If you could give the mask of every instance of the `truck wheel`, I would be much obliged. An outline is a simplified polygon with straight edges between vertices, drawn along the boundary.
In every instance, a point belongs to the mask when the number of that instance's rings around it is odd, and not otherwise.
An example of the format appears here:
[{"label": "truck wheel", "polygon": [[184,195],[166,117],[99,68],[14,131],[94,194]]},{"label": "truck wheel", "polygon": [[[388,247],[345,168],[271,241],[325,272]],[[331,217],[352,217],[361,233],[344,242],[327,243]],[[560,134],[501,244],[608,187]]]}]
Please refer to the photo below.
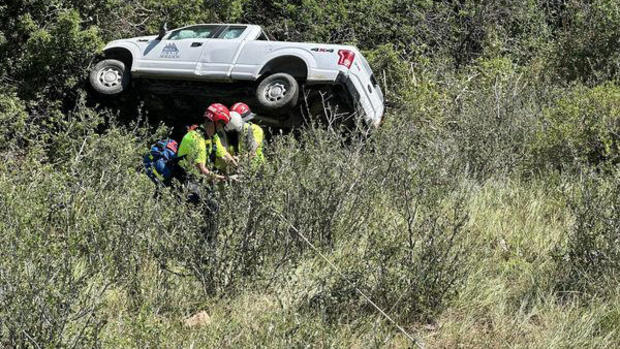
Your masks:
[{"label": "truck wheel", "polygon": [[299,85],[293,76],[286,73],[276,73],[265,78],[259,85],[256,91],[257,98],[261,106],[269,110],[280,110],[292,107],[297,104],[299,93]]},{"label": "truck wheel", "polygon": [[105,59],[96,64],[90,74],[89,79],[91,85],[96,92],[106,95],[116,95],[126,90],[130,80],[129,74],[126,70],[125,64],[119,60],[113,59]]}]

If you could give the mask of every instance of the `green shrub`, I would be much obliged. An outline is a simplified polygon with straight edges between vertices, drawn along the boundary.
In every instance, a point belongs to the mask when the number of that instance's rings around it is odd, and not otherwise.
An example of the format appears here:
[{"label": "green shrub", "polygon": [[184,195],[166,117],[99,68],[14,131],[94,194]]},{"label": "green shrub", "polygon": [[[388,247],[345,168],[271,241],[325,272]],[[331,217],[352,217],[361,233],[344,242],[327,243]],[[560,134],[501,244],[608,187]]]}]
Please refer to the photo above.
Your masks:
[{"label": "green shrub", "polygon": [[36,129],[36,125],[28,125],[28,115],[25,108],[24,102],[18,98],[13,94],[0,94],[0,151],[5,151],[14,150],[25,147],[30,136],[34,134]]},{"label": "green shrub", "polygon": [[543,123],[537,134],[533,150],[542,166],[546,164],[559,168],[578,163],[601,164],[608,163],[613,164],[618,162],[620,154],[620,88],[614,84],[606,84],[595,88],[577,87],[544,112]]},{"label": "green shrub", "polygon": [[[398,317],[408,320],[427,319],[438,312],[457,293],[467,271],[467,254],[462,249],[463,225],[467,220],[465,211],[452,196],[461,173],[453,157],[447,157],[421,134],[412,134],[413,124],[397,127],[387,126],[366,142],[349,144],[343,150],[338,136],[330,132],[310,130],[301,137],[301,141],[278,141],[275,147],[276,177],[263,177],[274,182],[276,191],[267,196],[276,211],[282,212],[271,219],[284,223],[279,240],[271,243],[285,252],[281,259],[301,268],[292,282],[303,291],[303,297],[297,300],[286,294],[282,296],[302,311],[312,311],[331,321],[351,321],[358,317],[375,311],[354,288],[359,287],[386,310],[398,303]],[[336,264],[343,274],[336,273],[305,244],[299,233],[303,234]],[[312,266],[305,262],[299,265],[296,248],[312,256]]]},{"label": "green shrub", "polygon": [[[466,233],[464,227],[468,219],[466,213],[459,203],[452,203],[442,207],[425,208],[414,201],[400,208],[381,225],[354,244],[341,246],[338,254],[330,255],[341,270],[340,274],[327,266],[324,261],[318,261],[309,274],[311,283],[306,283],[304,296],[299,301],[300,310],[309,309],[331,322],[349,322],[359,318],[361,314],[372,314],[377,312],[357,290],[361,290],[383,309],[393,313],[403,322],[422,321],[432,321],[460,291],[468,273],[469,254],[465,249],[462,241]],[[403,203],[409,198],[402,197]]]},{"label": "green shrub", "polygon": [[467,74],[450,81],[448,92],[452,102],[447,106],[440,124],[436,125],[441,136],[453,142],[460,165],[466,168],[476,177],[482,179],[500,174],[519,173],[527,163],[531,154],[525,151],[535,132],[535,121],[539,116],[538,106],[545,103],[545,94],[538,85],[528,86],[520,81],[524,72],[508,58],[494,58],[492,59],[479,59],[476,65],[471,67]]},{"label": "green shrub", "polygon": [[[136,142],[131,133],[112,127],[103,134],[94,133],[94,126],[85,120],[75,121],[67,131],[72,137],[57,137],[56,141],[64,140],[65,145],[56,144],[57,153],[52,152],[50,158],[41,158],[36,146],[33,153],[27,151],[18,158],[9,158],[1,164],[0,187],[0,227],[3,232],[0,241],[2,258],[0,262],[0,304],[0,333],[6,345],[18,347],[29,346],[80,346],[93,347],[100,344],[99,334],[106,321],[100,310],[106,290],[111,287],[124,289],[133,296],[130,301],[139,307],[142,303],[138,273],[146,262],[154,259],[149,247],[162,232],[180,230],[190,233],[193,226],[187,217],[178,213],[175,197],[165,197],[159,201],[153,199],[153,188],[147,178],[135,171],[138,155],[145,147],[144,143]],[[77,110],[74,115],[89,115],[89,111]]]},{"label": "green shrub", "polygon": [[4,163],[0,183],[3,194],[0,198],[0,208],[2,235],[1,239],[3,259],[0,263],[0,305],[0,331],[4,345],[17,347],[28,346],[91,346],[96,345],[98,334],[104,322],[97,314],[100,303],[99,298],[106,287],[98,276],[99,269],[92,266],[80,251],[78,242],[81,238],[66,213],[69,209],[60,202],[56,201],[52,194],[63,190],[65,176],[55,175],[49,166],[40,166],[35,162],[9,160]]},{"label": "green shrub", "polygon": [[617,168],[612,174],[602,176],[586,170],[578,185],[578,192],[570,197],[570,207],[574,215],[575,221],[567,239],[567,245],[555,256],[558,270],[558,290],[565,296],[569,297],[576,293],[587,299],[594,295],[607,295],[612,297],[620,279],[620,246],[618,242],[620,238],[620,173]]},{"label": "green shrub", "polygon": [[620,38],[620,6],[616,0],[598,0],[590,2],[571,1],[567,3],[563,18],[563,23],[559,32],[556,50],[550,64],[557,66],[557,71],[564,77],[570,81],[576,80],[586,82],[600,83],[608,79],[617,78],[620,71],[620,54],[617,49]]},{"label": "green shrub", "polygon": [[36,93],[52,94],[59,96],[58,92],[65,91],[76,86],[84,77],[89,60],[103,44],[97,28],[92,26],[85,29],[81,28],[81,19],[78,11],[66,11],[59,14],[56,21],[43,27],[38,27],[28,15],[23,21],[29,22],[25,30],[28,37],[23,57],[16,61],[22,81],[21,89],[30,96]]}]

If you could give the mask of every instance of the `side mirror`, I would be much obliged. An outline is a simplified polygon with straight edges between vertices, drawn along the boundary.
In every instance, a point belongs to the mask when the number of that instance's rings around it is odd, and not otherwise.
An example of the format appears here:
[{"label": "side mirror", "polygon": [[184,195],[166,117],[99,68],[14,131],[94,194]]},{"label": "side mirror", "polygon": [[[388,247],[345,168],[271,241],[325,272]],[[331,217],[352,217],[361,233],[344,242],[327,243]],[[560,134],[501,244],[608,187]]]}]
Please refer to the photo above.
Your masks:
[{"label": "side mirror", "polygon": [[167,28],[167,24],[165,21],[160,28],[158,35],[156,39],[157,40],[162,40],[163,38],[166,34],[168,30]]}]

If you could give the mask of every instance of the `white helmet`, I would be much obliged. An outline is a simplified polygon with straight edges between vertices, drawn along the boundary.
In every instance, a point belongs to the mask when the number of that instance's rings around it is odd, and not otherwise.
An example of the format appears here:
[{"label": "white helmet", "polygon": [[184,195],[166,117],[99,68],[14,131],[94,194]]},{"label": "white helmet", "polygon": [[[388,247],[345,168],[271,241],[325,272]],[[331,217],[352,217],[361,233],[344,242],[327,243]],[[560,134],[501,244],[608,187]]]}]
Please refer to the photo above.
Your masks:
[{"label": "white helmet", "polygon": [[232,131],[241,132],[243,129],[244,122],[240,114],[234,111],[231,111],[229,115],[230,115],[230,119],[228,123],[225,127],[225,130],[229,132]]}]

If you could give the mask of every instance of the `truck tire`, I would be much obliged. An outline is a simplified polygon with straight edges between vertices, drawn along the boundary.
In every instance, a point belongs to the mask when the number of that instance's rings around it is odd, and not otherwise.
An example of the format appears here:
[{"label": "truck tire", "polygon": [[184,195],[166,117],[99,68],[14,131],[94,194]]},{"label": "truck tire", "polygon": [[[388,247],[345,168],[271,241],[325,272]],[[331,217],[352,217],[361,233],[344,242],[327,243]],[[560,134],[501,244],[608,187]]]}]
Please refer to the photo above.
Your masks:
[{"label": "truck tire", "polygon": [[116,95],[121,93],[127,89],[130,79],[129,72],[126,71],[126,67],[124,63],[115,59],[105,59],[96,64],[89,76],[90,83],[94,90],[99,93],[105,95]]},{"label": "truck tire", "polygon": [[264,108],[271,111],[289,109],[296,105],[299,97],[299,85],[295,78],[289,74],[285,73],[276,73],[265,78],[258,86],[256,90],[256,95],[259,103]]}]

